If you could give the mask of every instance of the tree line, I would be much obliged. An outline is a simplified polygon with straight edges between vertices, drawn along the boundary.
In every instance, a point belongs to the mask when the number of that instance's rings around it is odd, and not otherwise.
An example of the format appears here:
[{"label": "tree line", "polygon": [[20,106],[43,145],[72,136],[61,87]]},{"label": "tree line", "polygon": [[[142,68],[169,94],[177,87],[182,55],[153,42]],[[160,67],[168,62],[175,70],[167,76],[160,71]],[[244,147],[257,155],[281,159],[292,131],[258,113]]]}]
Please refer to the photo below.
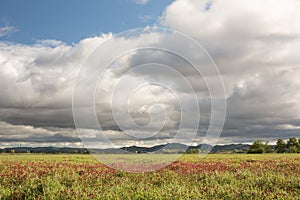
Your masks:
[{"label": "tree line", "polygon": [[263,143],[261,140],[254,141],[252,145],[250,147],[247,153],[254,153],[258,154],[267,153],[274,153],[272,152],[281,153],[300,153],[300,138],[297,138],[299,139],[292,137],[294,138],[289,138],[287,142],[286,142],[282,139],[278,139],[276,143],[275,148],[272,149],[268,142]]}]

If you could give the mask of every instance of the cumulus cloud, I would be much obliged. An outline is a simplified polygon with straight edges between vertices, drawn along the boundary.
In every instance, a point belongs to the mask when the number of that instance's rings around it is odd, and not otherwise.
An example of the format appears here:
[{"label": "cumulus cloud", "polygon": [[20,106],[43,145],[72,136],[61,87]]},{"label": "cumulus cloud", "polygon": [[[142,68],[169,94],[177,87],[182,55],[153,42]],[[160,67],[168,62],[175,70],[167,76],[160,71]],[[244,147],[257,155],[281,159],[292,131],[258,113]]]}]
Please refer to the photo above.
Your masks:
[{"label": "cumulus cloud", "polygon": [[[72,95],[77,75],[81,65],[95,48],[109,39],[113,41],[103,54],[108,57],[113,52],[129,48],[134,49],[141,44],[152,46],[159,44],[167,49],[174,49],[187,54],[197,62],[208,75],[202,79],[190,65],[172,54],[163,51],[151,50],[136,50],[121,57],[113,63],[102,78],[101,86],[96,90],[96,112],[102,128],[109,138],[121,144],[142,144],[147,145],[170,142],[179,126],[182,111],[177,100],[178,95],[186,102],[192,102],[192,95],[187,86],[176,73],[163,73],[163,67],[159,68],[155,63],[166,65],[181,74],[190,82],[200,101],[201,120],[199,125],[197,142],[202,142],[209,123],[211,110],[209,92],[204,79],[215,79],[214,75],[209,73],[208,60],[198,53],[188,49],[184,40],[174,40],[171,34],[148,33],[131,37],[116,37],[111,34],[85,39],[71,46],[56,40],[42,40],[33,45],[25,45],[0,42],[0,103],[1,137],[4,142],[23,141],[31,142],[43,140],[34,137],[44,137],[55,143],[60,139],[66,142],[78,142],[71,133],[74,129],[72,110]],[[299,137],[300,119],[300,107],[298,102],[300,97],[300,64],[298,53],[300,46],[300,6],[297,0],[285,1],[281,0],[275,1],[267,0],[241,1],[237,0],[223,1],[208,1],[176,0],[166,8],[164,13],[159,19],[160,25],[178,30],[192,37],[206,49],[218,66],[224,81],[228,108],[226,121],[220,142],[250,142],[261,137],[269,141],[281,137],[286,138],[294,136]],[[147,133],[131,130],[132,121],[142,127],[151,122],[151,115],[154,116],[164,110],[166,118],[164,125],[158,135],[152,139],[134,139],[121,131],[119,124],[115,120],[111,107],[113,102],[117,113],[128,108],[131,118],[123,118],[124,127],[137,135]],[[142,81],[150,82],[162,82],[171,87],[175,94],[166,89],[152,85],[132,93],[132,99],[127,102],[126,94]],[[98,76],[99,67],[104,63],[96,55],[90,61],[95,67],[85,75],[90,78]],[[89,140],[98,133],[87,122],[86,133]],[[123,91],[112,103],[114,89],[119,82],[123,83],[117,88]],[[148,67],[138,70],[134,67],[150,62]],[[82,83],[82,89],[88,91],[89,82]],[[78,99],[85,107],[85,94]],[[187,117],[193,108],[186,107],[185,112]],[[186,124],[185,131],[189,133],[190,124]],[[152,108],[152,104],[159,104],[160,108]],[[153,122],[154,126],[160,126],[160,122]],[[148,1],[136,1],[144,5]],[[17,134],[12,131],[17,129],[21,134]]]},{"label": "cumulus cloud", "polygon": [[165,12],[160,20],[163,25],[179,30],[197,39],[208,51],[218,66],[223,76],[228,97],[228,114],[223,136],[232,134],[245,138],[259,137],[265,133],[271,137],[287,137],[288,131],[282,130],[278,133],[275,129],[279,123],[288,127],[300,119],[298,102],[299,96],[299,83],[300,64],[297,54],[300,47],[300,28],[299,1],[266,1],[211,1],[207,10],[207,1],[177,0],[167,7]]},{"label": "cumulus cloud", "polygon": [[37,126],[49,126],[68,127],[73,126],[72,113],[71,107],[72,103],[72,93],[76,76],[81,64],[86,56],[96,47],[112,35],[109,34],[98,37],[88,38],[81,41],[77,44],[70,46],[58,41],[40,41],[32,46],[19,44],[0,42],[0,61],[1,65],[0,74],[1,79],[0,84],[1,93],[0,98],[0,105],[1,119],[14,124],[23,124]]}]

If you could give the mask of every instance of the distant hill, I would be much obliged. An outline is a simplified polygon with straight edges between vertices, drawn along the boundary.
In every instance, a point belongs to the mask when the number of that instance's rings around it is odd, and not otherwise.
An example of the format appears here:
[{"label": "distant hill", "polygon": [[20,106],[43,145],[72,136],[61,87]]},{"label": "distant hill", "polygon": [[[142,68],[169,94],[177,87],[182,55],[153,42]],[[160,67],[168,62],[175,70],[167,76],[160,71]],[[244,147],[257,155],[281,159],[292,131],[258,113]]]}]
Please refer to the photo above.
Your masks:
[{"label": "distant hill", "polygon": [[[0,153],[51,153],[49,154],[66,153],[71,154],[80,153],[84,154],[91,153],[109,153],[113,154],[138,153],[183,153],[191,151],[189,150],[201,149],[205,151],[211,150],[210,153],[226,153],[230,152],[241,153],[245,153],[250,147],[250,145],[244,144],[237,144],[219,145],[213,146],[206,144],[201,144],[197,146],[188,146],[183,144],[177,143],[172,143],[168,144],[157,145],[152,147],[146,147],[132,146],[119,148],[97,149],[76,148],[62,147],[15,147],[0,149]],[[275,148],[272,145],[271,148]]]},{"label": "distant hill", "polygon": [[218,145],[214,146],[211,152],[213,153],[224,152],[229,152],[233,151],[240,152],[245,152],[249,149],[251,145],[245,144],[229,144],[227,145]]},{"label": "distant hill", "polygon": [[52,154],[61,153],[89,153],[89,151],[87,149],[83,148],[77,148],[59,147],[10,147],[12,148],[8,148],[0,149],[0,152],[5,153],[10,153],[14,151],[14,153],[54,153]]}]

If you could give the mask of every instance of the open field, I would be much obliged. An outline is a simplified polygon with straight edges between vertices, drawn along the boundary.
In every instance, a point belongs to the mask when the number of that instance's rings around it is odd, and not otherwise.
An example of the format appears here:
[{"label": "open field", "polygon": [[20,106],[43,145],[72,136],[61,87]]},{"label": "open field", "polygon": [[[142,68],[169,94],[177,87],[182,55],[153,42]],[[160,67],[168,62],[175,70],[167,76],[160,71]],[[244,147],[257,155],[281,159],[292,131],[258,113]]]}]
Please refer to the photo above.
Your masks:
[{"label": "open field", "polygon": [[254,155],[236,154],[224,155],[214,154],[201,159],[196,155],[184,155],[176,162],[158,171],[147,173],[126,173],[112,169],[100,163],[90,155],[75,155],[68,154],[56,155],[34,154],[0,154],[0,199],[120,199],[300,199],[300,154],[272,154]]}]

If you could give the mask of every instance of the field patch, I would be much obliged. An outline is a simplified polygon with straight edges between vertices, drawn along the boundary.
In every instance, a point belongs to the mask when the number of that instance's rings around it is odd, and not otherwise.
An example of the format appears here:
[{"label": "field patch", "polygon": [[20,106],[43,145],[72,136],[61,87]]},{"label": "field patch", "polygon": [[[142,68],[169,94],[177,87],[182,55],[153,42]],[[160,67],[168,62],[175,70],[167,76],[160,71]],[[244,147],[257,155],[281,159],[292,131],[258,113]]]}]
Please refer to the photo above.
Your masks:
[{"label": "field patch", "polygon": [[146,173],[128,173],[116,170],[98,162],[90,155],[73,155],[17,154],[13,155],[3,154],[0,157],[0,199],[115,199],[236,199],[297,199],[300,195],[300,155],[294,154],[242,155],[210,155],[201,159],[196,155],[184,155],[177,161],[157,171]]}]

